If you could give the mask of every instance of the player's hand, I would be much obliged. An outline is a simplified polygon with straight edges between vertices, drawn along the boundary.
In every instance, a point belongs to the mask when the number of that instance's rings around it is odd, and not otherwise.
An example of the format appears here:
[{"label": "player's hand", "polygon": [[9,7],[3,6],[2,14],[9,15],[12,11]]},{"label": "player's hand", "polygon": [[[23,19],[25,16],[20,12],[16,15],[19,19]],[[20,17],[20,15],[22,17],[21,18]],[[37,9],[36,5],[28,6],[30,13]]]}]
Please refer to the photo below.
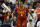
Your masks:
[{"label": "player's hand", "polygon": [[33,17],[32,19],[34,19]]},{"label": "player's hand", "polygon": [[35,23],[35,20],[36,19],[32,18],[34,21]]}]

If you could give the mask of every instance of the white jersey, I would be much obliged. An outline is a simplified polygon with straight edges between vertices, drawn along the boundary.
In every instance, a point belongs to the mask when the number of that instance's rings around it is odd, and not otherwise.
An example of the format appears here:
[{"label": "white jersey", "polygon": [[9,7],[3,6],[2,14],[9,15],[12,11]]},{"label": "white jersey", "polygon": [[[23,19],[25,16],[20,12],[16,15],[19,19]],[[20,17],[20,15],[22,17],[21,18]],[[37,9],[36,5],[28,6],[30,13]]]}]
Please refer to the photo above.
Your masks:
[{"label": "white jersey", "polygon": [[34,12],[33,15],[34,19],[31,18],[33,17],[28,13],[27,21],[29,21],[29,19],[32,19],[32,23],[33,21],[34,25],[37,20],[37,16]]},{"label": "white jersey", "polygon": [[38,22],[37,23],[37,27],[40,27],[40,21]]},{"label": "white jersey", "polygon": [[8,11],[11,12],[11,9],[6,6],[5,3],[2,4],[3,8],[4,8]]},{"label": "white jersey", "polygon": [[34,23],[31,23],[31,25],[28,21],[27,26],[28,27],[34,27]]}]

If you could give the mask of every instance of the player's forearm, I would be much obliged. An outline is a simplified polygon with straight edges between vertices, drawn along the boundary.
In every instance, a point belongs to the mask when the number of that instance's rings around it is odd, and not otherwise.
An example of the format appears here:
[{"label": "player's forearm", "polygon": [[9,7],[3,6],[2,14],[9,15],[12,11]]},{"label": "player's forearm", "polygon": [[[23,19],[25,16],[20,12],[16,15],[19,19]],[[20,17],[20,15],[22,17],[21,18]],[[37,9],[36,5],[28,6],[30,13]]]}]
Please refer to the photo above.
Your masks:
[{"label": "player's forearm", "polygon": [[14,19],[15,11],[12,15],[13,20]]},{"label": "player's forearm", "polygon": [[12,17],[14,20],[14,14],[13,12]]},{"label": "player's forearm", "polygon": [[33,19],[33,16],[31,12],[29,12],[32,17]]},{"label": "player's forearm", "polygon": [[31,12],[30,14],[32,17],[33,19],[33,16]]}]

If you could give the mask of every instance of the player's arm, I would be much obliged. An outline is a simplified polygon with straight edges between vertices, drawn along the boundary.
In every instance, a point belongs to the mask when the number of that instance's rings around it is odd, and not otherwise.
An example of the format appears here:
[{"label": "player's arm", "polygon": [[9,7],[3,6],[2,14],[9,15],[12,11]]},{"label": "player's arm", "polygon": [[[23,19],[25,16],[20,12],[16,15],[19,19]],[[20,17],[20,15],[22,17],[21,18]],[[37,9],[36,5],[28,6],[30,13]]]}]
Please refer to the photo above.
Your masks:
[{"label": "player's arm", "polygon": [[14,16],[17,11],[17,8],[16,8],[13,13],[12,16],[13,20],[14,18]]},{"label": "player's arm", "polygon": [[32,13],[30,11],[28,12],[32,17],[32,19],[34,19]]},{"label": "player's arm", "polygon": [[30,9],[26,8],[27,11],[32,17],[34,20],[32,13],[28,10]]}]

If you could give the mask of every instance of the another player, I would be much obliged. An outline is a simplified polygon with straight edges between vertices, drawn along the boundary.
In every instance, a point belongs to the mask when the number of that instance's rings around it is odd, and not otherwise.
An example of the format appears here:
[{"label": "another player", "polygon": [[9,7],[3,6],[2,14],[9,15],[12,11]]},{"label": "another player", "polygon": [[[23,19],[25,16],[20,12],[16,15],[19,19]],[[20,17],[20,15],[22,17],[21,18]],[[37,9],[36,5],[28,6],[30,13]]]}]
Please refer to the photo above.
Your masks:
[{"label": "another player", "polygon": [[13,16],[14,18],[14,14],[17,12],[18,13],[17,20],[16,27],[26,27],[27,21],[27,15],[26,14],[27,12],[30,13],[30,14],[32,17],[34,19],[31,13],[28,9],[29,8],[24,7],[22,2],[20,2],[19,7],[16,8],[13,14]]}]

